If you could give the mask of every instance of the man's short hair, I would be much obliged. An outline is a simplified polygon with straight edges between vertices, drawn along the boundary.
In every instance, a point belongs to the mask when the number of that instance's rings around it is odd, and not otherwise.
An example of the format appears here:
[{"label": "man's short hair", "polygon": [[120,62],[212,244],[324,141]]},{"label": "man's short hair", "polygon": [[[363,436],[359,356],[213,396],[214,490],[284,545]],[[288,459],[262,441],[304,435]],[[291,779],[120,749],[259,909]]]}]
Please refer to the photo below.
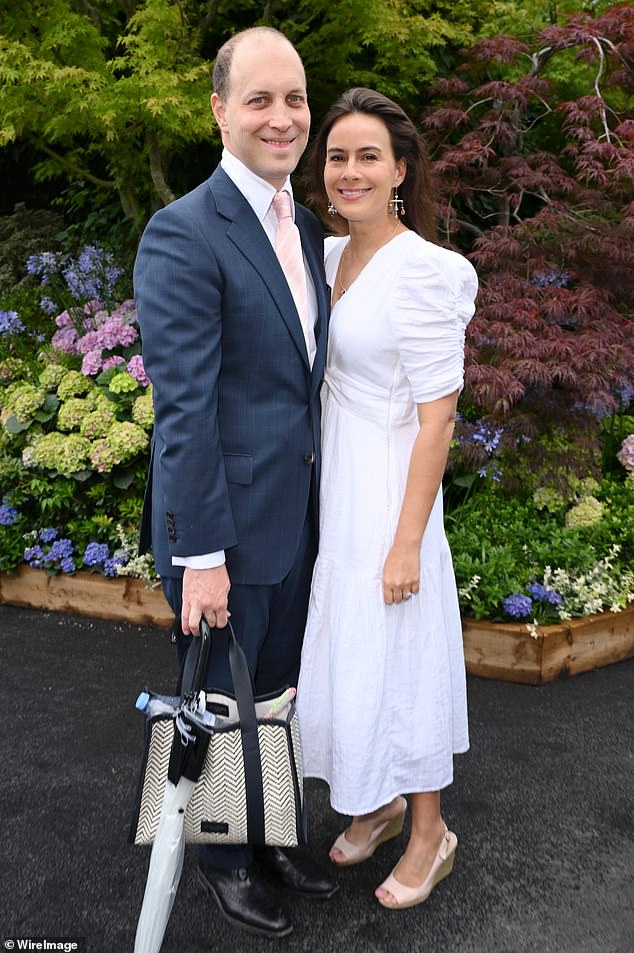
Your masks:
[{"label": "man's short hair", "polygon": [[221,101],[225,102],[229,94],[231,64],[235,50],[244,38],[271,35],[284,39],[294,50],[295,48],[289,39],[281,32],[274,28],[265,26],[259,26],[246,29],[236,34],[224,43],[217,54],[214,66],[212,79],[213,91]]}]

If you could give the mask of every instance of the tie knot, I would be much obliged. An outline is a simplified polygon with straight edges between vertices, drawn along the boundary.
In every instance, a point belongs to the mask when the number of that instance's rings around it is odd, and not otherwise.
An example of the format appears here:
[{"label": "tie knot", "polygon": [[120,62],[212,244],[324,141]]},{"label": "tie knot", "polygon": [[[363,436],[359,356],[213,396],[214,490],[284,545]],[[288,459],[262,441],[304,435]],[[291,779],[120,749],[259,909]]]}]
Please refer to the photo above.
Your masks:
[{"label": "tie knot", "polygon": [[283,219],[292,218],[291,200],[290,195],[286,190],[275,193],[272,202],[278,221],[280,223]]}]

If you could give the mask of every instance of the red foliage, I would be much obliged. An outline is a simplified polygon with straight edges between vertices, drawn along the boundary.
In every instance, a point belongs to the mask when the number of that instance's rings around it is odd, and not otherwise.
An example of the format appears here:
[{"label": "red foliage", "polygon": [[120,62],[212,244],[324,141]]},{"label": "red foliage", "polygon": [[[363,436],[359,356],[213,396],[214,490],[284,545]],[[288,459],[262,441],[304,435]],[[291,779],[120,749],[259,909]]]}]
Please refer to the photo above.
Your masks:
[{"label": "red foliage", "polygon": [[[599,427],[596,417],[617,407],[634,382],[634,119],[616,115],[603,96],[603,89],[617,85],[632,89],[631,67],[634,62],[634,9],[620,4],[595,18],[585,15],[571,17],[565,25],[544,29],[535,51],[505,35],[484,41],[464,52],[457,76],[436,80],[422,120],[441,194],[442,233],[469,253],[481,282],[477,313],[467,332],[465,396],[473,411],[517,437],[545,433],[561,432],[562,426],[586,435],[590,455]],[[594,65],[588,90],[575,100],[561,100],[556,84],[539,74],[545,63],[566,49]],[[501,64],[512,64],[513,72],[501,79]],[[516,67],[526,63],[526,71],[520,76]]]}]

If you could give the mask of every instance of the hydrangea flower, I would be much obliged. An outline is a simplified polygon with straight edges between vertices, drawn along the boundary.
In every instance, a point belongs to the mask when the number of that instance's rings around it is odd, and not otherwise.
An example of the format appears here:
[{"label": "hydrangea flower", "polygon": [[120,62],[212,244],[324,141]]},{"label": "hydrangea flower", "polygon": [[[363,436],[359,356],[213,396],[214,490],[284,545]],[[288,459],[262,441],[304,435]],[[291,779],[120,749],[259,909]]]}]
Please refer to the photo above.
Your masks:
[{"label": "hydrangea flower", "polygon": [[114,467],[131,459],[147,447],[149,443],[149,438],[146,432],[135,423],[116,421],[104,438],[95,442],[90,452],[90,459],[93,466],[100,472],[108,472]]},{"label": "hydrangea flower", "polygon": [[17,508],[8,503],[5,497],[0,505],[0,525],[5,526],[11,526],[17,521],[19,514]]},{"label": "hydrangea flower", "polygon": [[127,372],[139,383],[144,387],[149,386],[150,380],[145,371],[143,361],[140,354],[132,357],[128,363],[127,368]]},{"label": "hydrangea flower", "polygon": [[136,398],[132,407],[132,416],[134,421],[146,430],[151,430],[154,424],[154,411],[152,395],[147,392]]},{"label": "hydrangea flower", "polygon": [[634,474],[634,433],[625,438],[616,456],[618,460],[627,471]]},{"label": "hydrangea flower", "polygon": [[119,355],[113,355],[103,360],[103,371],[107,371],[112,367],[120,365],[125,363],[125,359]]},{"label": "hydrangea flower", "polygon": [[99,374],[103,368],[100,348],[95,349],[87,352],[84,356],[82,361],[81,372],[84,376],[95,376]]},{"label": "hydrangea flower", "polygon": [[566,527],[575,529],[592,526],[597,523],[602,519],[604,511],[604,505],[593,496],[585,496],[566,513],[565,520]]},{"label": "hydrangea flower", "polygon": [[56,390],[59,385],[67,373],[67,368],[57,364],[48,364],[42,371],[40,375],[40,385],[50,390]]},{"label": "hydrangea flower", "polygon": [[513,618],[528,618],[532,613],[532,600],[529,596],[522,594],[513,594],[508,596],[504,599],[502,604],[504,612],[509,616]]},{"label": "hydrangea flower", "polygon": [[533,582],[526,587],[528,592],[533,600],[551,605],[558,608],[563,606],[564,602],[561,594],[537,582]]},{"label": "hydrangea flower", "polygon": [[47,395],[45,390],[32,384],[26,383],[17,386],[6,396],[3,416],[4,420],[13,415],[21,423],[27,423],[32,419],[34,414],[43,404]]},{"label": "hydrangea flower", "polygon": [[94,385],[80,371],[71,370],[66,373],[58,386],[57,393],[61,400],[65,400],[70,397],[81,396],[89,392]]},{"label": "hydrangea flower", "polygon": [[114,420],[114,413],[108,408],[100,408],[89,413],[82,419],[80,426],[80,431],[81,435],[89,439],[94,439],[100,437],[104,437],[110,429]]},{"label": "hydrangea flower", "polygon": [[38,534],[39,540],[45,543],[49,543],[57,539],[58,533],[56,529],[51,527],[45,527],[40,530]]},{"label": "hydrangea flower", "polygon": [[65,435],[57,431],[37,437],[31,446],[29,464],[56,471],[66,476],[70,476],[87,468],[91,449],[90,441],[78,434]]},{"label": "hydrangea flower", "polygon": [[110,391],[115,394],[133,393],[139,387],[137,380],[126,371],[123,371],[116,374],[111,380],[108,386]]},{"label": "hydrangea flower", "polygon": [[110,553],[108,545],[96,542],[92,542],[87,545],[83,557],[83,562],[85,566],[93,567],[104,563],[104,561],[110,558]]},{"label": "hydrangea flower", "polygon": [[72,397],[60,404],[57,417],[57,426],[60,431],[71,431],[79,428],[82,421],[86,416],[88,412],[88,403],[85,399],[77,397]]}]

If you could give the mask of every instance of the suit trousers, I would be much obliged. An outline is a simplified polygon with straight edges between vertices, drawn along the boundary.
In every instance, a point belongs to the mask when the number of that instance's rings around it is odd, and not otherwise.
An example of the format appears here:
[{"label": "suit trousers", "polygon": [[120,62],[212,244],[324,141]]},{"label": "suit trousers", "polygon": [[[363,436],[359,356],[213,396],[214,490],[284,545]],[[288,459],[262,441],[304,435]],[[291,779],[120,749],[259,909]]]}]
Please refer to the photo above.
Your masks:
[{"label": "suit trousers", "polygon": [[[312,571],[317,551],[316,536],[312,514],[309,510],[304,526],[298,551],[290,571],[282,581],[273,585],[231,584],[228,603],[233,629],[246,657],[253,680],[256,695],[280,691],[289,686],[297,686],[302,645],[306,621]],[[228,658],[227,636],[224,630],[212,630],[212,646],[206,676],[206,687],[231,691],[232,686]],[[232,869],[251,866],[254,853],[249,845],[205,845],[199,847],[200,859],[215,868]],[[182,602],[182,579],[177,577],[162,577],[163,592],[177,619],[175,627],[177,656],[181,670],[192,637],[183,635],[179,624]]]}]

